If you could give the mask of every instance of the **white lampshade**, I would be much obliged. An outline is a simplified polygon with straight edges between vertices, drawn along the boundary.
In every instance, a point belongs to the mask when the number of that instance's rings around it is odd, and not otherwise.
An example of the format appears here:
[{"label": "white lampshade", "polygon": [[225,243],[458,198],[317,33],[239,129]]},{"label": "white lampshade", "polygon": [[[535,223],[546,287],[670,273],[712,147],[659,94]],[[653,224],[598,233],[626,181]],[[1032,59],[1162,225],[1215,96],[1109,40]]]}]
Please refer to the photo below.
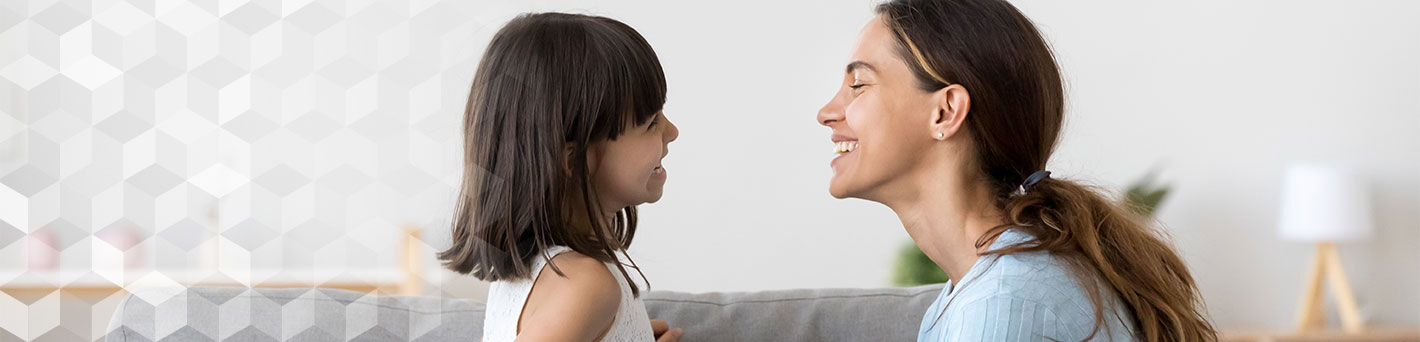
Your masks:
[{"label": "white lampshade", "polygon": [[1314,242],[1329,242],[1362,240],[1371,237],[1373,225],[1369,197],[1364,183],[1340,168],[1311,164],[1291,165],[1286,172],[1283,184],[1279,225],[1279,234],[1286,240]]}]

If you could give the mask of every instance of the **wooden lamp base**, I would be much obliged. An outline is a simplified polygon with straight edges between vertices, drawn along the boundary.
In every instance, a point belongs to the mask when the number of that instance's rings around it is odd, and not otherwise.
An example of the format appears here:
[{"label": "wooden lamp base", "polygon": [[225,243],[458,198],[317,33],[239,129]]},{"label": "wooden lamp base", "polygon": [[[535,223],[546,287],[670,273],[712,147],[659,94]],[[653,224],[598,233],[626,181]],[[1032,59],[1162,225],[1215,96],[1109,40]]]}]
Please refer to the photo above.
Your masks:
[{"label": "wooden lamp base", "polygon": [[1338,304],[1338,308],[1344,331],[1348,333],[1361,333],[1365,328],[1360,316],[1351,287],[1346,277],[1338,254],[1335,245],[1329,242],[1318,242],[1307,282],[1303,290],[1297,317],[1299,330],[1303,332],[1311,332],[1323,329],[1325,325],[1325,317],[1323,305],[1324,291],[1324,278],[1329,278],[1333,292]]}]

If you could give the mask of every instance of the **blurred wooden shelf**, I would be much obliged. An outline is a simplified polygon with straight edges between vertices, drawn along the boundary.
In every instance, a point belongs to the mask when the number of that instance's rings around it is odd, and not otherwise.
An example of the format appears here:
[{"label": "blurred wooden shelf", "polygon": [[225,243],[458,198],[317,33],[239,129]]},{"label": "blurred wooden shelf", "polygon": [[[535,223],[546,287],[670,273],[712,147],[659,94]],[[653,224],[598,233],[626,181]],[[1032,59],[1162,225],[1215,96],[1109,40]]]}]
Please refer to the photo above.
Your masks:
[{"label": "blurred wooden shelf", "polygon": [[292,270],[270,271],[233,272],[141,269],[106,275],[86,270],[74,271],[0,271],[0,291],[13,294],[45,294],[57,291],[82,295],[107,295],[118,292],[150,287],[190,286],[228,286],[258,288],[292,288],[311,287],[332,288],[366,292],[403,293],[406,281],[406,272],[401,270],[383,270],[350,272],[296,271]]},{"label": "blurred wooden shelf", "polygon": [[48,271],[0,270],[0,292],[30,296],[42,296],[56,291],[87,296],[97,295],[105,296],[142,288],[157,287],[226,286],[257,288],[330,288],[366,292],[376,292],[415,296],[422,295],[425,276],[422,257],[426,252],[420,237],[420,227],[407,225],[402,230],[398,246],[400,254],[399,269],[373,270],[337,270],[248,269],[244,270],[217,269],[181,270],[143,268],[134,269],[60,270]]},{"label": "blurred wooden shelf", "polygon": [[1361,341],[1407,341],[1420,342],[1420,328],[1397,329],[1393,328],[1374,328],[1362,333],[1348,333],[1340,331],[1294,332],[1265,333],[1245,332],[1225,333],[1221,341],[1234,342],[1287,342],[1296,341],[1300,342]]}]

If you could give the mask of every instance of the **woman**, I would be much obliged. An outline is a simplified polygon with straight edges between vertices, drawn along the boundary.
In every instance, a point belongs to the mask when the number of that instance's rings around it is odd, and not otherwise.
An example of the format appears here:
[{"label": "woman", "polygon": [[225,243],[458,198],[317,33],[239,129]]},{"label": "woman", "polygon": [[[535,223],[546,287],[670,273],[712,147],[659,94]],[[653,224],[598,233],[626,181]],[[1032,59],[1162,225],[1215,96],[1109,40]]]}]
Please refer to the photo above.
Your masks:
[{"label": "woman", "polygon": [[1160,235],[1128,210],[1103,197],[1097,190],[1069,180],[1051,177],[1045,168],[1062,126],[1064,100],[1061,77],[1049,48],[1032,23],[1010,4],[1000,0],[896,0],[877,6],[877,16],[862,29],[838,93],[818,114],[817,121],[833,130],[832,140],[837,146],[830,191],[836,198],[861,198],[882,203],[894,210],[917,245],[953,279],[923,317],[919,341],[1087,340],[1216,341],[1216,332],[1205,316],[1197,288],[1182,259]]}]

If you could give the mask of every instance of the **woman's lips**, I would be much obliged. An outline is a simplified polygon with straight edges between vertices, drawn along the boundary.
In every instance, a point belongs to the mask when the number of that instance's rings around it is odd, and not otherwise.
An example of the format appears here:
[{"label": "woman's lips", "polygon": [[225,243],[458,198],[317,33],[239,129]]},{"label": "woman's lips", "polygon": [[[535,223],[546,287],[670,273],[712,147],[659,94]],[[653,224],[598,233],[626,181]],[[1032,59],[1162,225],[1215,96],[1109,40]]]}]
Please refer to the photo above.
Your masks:
[{"label": "woman's lips", "polygon": [[844,152],[836,151],[836,157],[833,158],[830,163],[830,167],[835,168],[840,160],[855,154],[853,152],[857,150],[855,149]]},{"label": "woman's lips", "polygon": [[839,160],[859,149],[859,140],[840,134],[832,134],[831,139],[834,143],[834,152],[837,156],[830,162],[830,167],[835,167]]},{"label": "woman's lips", "polygon": [[846,140],[842,141],[836,141],[835,146],[834,152],[838,154],[842,154],[851,152],[856,150],[859,146],[858,141],[854,140]]}]

